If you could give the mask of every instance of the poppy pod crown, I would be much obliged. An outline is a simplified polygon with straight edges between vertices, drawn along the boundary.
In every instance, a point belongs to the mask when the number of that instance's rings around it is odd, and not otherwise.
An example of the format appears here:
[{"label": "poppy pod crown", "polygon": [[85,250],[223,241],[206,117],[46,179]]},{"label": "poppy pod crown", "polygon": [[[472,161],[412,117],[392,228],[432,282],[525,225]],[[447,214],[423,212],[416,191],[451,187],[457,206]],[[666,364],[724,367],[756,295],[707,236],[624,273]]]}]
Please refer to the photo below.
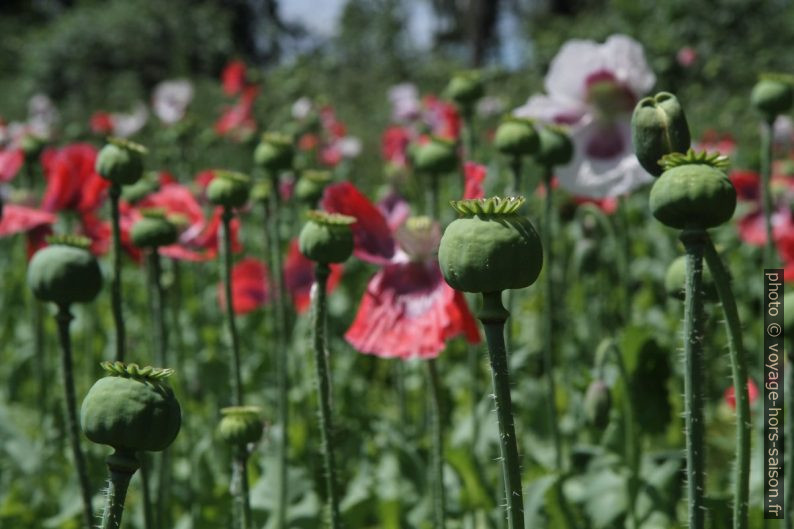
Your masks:
[{"label": "poppy pod crown", "polygon": [[417,148],[414,159],[416,169],[421,172],[434,175],[449,173],[455,171],[458,166],[458,159],[455,142],[439,137],[431,136],[429,141]]},{"label": "poppy pod crown", "polygon": [[784,114],[790,110],[794,101],[794,76],[782,74],[762,74],[760,79],[754,87],[751,93],[751,104],[768,122],[772,122],[779,115]]},{"label": "poppy pod crown", "polygon": [[93,442],[111,446],[118,451],[128,452],[147,451],[162,451],[173,442],[181,427],[181,408],[170,387],[164,382],[174,371],[166,368],[140,367],[136,364],[125,364],[121,362],[102,362],[102,366],[108,376],[97,381],[90,389],[83,402],[81,410],[81,427],[86,436]]},{"label": "poppy pod crown", "polygon": [[109,138],[107,143],[97,155],[95,169],[97,173],[105,179],[115,184],[123,186],[134,184],[143,176],[143,157],[148,152],[144,146],[122,138]]},{"label": "poppy pod crown", "polygon": [[534,155],[537,162],[546,167],[554,167],[568,164],[573,159],[574,147],[569,134],[565,128],[550,124],[546,124],[538,128],[538,148]]},{"label": "poppy pod crown", "polygon": [[292,165],[294,153],[294,149],[292,139],[289,135],[278,133],[264,133],[259,143],[254,152],[254,160],[256,164],[267,170],[276,172],[290,169]]},{"label": "poppy pod crown", "polygon": [[536,280],[542,267],[543,254],[539,236],[529,220],[517,212],[524,202],[524,197],[512,197],[504,198],[494,198],[453,201],[452,206],[461,216],[448,226],[441,239],[438,258],[444,278],[451,287],[457,290],[483,293],[528,287]]},{"label": "poppy pod crown", "polygon": [[506,117],[496,130],[494,140],[494,144],[498,151],[506,155],[517,157],[530,155],[536,152],[539,145],[539,137],[533,121],[525,118],[510,117]]},{"label": "poppy pod crown", "polygon": [[662,165],[665,170],[653,186],[650,193],[650,207],[653,214],[659,221],[670,227],[683,230],[687,229],[702,230],[719,226],[731,218],[736,206],[736,192],[725,171],[729,161],[718,154],[695,153],[691,148],[686,154],[674,153],[663,157]]},{"label": "poppy pod crown", "polygon": [[310,211],[307,215],[309,220],[304,226],[299,236],[299,248],[302,254],[312,261],[325,264],[340,263],[348,259],[353,251],[354,243],[351,225],[357,221],[354,217],[338,214],[319,211]]},{"label": "poppy pod crown", "polygon": [[484,94],[484,86],[482,72],[475,70],[457,72],[450,80],[445,90],[445,95],[462,108],[471,108]]},{"label": "poppy pod crown", "polygon": [[689,148],[691,141],[690,132],[683,108],[675,95],[667,92],[661,92],[651,97],[645,97],[638,102],[634,110],[631,123],[632,141],[637,158],[644,169],[654,176],[660,176],[664,170],[660,163],[662,156],[676,152],[683,153]]},{"label": "poppy pod crown", "polygon": [[178,230],[176,225],[172,221],[167,218],[164,210],[157,208],[142,211],[143,218],[134,224],[131,231],[131,238],[134,245],[140,248],[156,248],[162,246],[166,246],[176,243],[178,236]]},{"label": "poppy pod crown", "polygon": [[66,236],[53,236],[48,239],[49,245],[35,253],[30,262],[27,273],[27,282],[36,297],[43,301],[53,302],[60,305],[89,302],[95,298],[101,289],[102,283],[102,275],[96,259],[89,251],[90,240],[81,236],[68,235]]},{"label": "poppy pod crown", "polygon": [[258,442],[262,438],[264,426],[261,416],[262,412],[260,407],[254,406],[235,406],[221,409],[221,413],[222,417],[218,429],[218,433],[222,440],[231,445],[236,445],[254,443]]},{"label": "poppy pod crown", "polygon": [[229,208],[240,208],[246,203],[249,197],[251,186],[251,181],[249,177],[243,173],[221,170],[216,172],[215,176],[207,188],[207,197],[212,204]]}]

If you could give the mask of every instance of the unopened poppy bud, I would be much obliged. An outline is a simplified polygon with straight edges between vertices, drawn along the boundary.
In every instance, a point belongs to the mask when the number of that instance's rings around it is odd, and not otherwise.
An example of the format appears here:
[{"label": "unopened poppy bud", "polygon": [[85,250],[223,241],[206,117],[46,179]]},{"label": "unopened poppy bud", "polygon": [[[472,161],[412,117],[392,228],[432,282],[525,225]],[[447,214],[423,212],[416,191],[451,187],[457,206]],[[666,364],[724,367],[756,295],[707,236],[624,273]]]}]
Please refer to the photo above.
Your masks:
[{"label": "unopened poppy bud", "polygon": [[573,157],[574,149],[573,144],[567,131],[563,128],[558,126],[546,124],[538,128],[538,147],[534,155],[537,162],[545,167],[555,167],[565,165],[569,163]]},{"label": "unopened poppy bud", "polygon": [[292,140],[289,136],[277,133],[264,133],[260,142],[254,152],[254,160],[256,164],[269,171],[276,172],[288,170],[292,167],[294,152]]},{"label": "unopened poppy bud", "polygon": [[37,251],[29,263],[27,274],[27,282],[36,297],[43,301],[53,302],[59,305],[90,302],[98,295],[102,285],[102,275],[96,259],[89,250],[90,240],[79,236],[56,236],[48,239],[49,245]]},{"label": "unopened poppy bud", "polygon": [[484,85],[481,72],[477,71],[465,71],[454,74],[450,80],[445,90],[445,95],[463,109],[470,110],[473,106],[484,94]]},{"label": "unopened poppy bud", "polygon": [[218,428],[219,435],[223,441],[232,446],[245,445],[258,442],[261,438],[263,434],[264,426],[261,416],[261,408],[254,406],[235,406],[221,409],[222,418]]},{"label": "unopened poppy bud", "polygon": [[416,148],[414,161],[416,170],[423,173],[437,175],[450,173],[456,170],[459,164],[455,142],[438,137],[432,136],[428,142]]},{"label": "unopened poppy bud", "polygon": [[318,263],[328,264],[345,262],[353,252],[353,234],[350,226],[357,220],[353,217],[320,211],[310,211],[307,215],[309,220],[302,229],[299,236],[299,248],[301,253],[309,259]]},{"label": "unopened poppy bud", "polygon": [[794,98],[794,91],[792,85],[794,85],[794,77],[777,74],[768,74],[761,77],[754,87],[751,93],[751,104],[764,118],[767,122],[773,122],[778,115],[785,114],[791,109]]},{"label": "unopened poppy bud", "polygon": [[134,245],[140,248],[155,248],[163,246],[167,246],[176,243],[178,236],[178,231],[176,225],[167,218],[164,211],[160,209],[151,209],[142,211],[143,218],[138,221],[132,226],[131,233],[131,238]]},{"label": "unopened poppy bud", "polygon": [[170,446],[181,428],[181,408],[171,388],[164,380],[173,373],[171,369],[140,367],[136,364],[125,364],[121,362],[103,362],[102,366],[109,375],[94,383],[83,401],[81,409],[81,427],[86,436],[95,443],[108,445],[121,452],[161,451]]},{"label": "unopened poppy bud", "polygon": [[638,102],[634,110],[631,123],[632,131],[632,141],[637,158],[644,169],[654,176],[659,176],[664,171],[659,161],[663,156],[676,152],[684,153],[689,149],[691,141],[690,132],[683,108],[675,95],[667,92],[661,92],[651,97],[645,97]]},{"label": "unopened poppy bud", "polygon": [[605,429],[608,425],[611,408],[611,395],[608,387],[603,380],[594,380],[588,387],[585,396],[585,413],[588,423],[595,428],[599,430]]},{"label": "unopened poppy bud", "polygon": [[332,180],[330,171],[306,170],[301,175],[295,187],[295,196],[302,202],[309,205],[315,205],[322,195],[325,188]]},{"label": "unopened poppy bud", "polygon": [[141,145],[125,139],[117,138],[109,138],[107,143],[100,151],[96,159],[95,170],[103,178],[115,184],[123,186],[130,185],[139,180],[143,174],[143,157],[147,152],[146,148]]},{"label": "unopened poppy bud", "polygon": [[246,203],[249,197],[251,185],[250,178],[246,175],[241,173],[221,170],[216,172],[215,176],[207,188],[207,197],[212,204],[229,208],[240,208]]},{"label": "unopened poppy bud", "polygon": [[[665,290],[668,296],[683,301],[685,300],[686,264],[686,256],[678,256],[669,266],[665,275]],[[718,295],[715,284],[710,271],[709,267],[704,267],[702,275],[702,287],[705,301],[714,302],[718,302]]]},{"label": "unopened poppy bud", "polygon": [[499,152],[503,154],[515,157],[527,156],[536,152],[538,148],[539,142],[538,134],[532,121],[524,118],[508,117],[499,125],[496,131],[494,139],[494,145]]},{"label": "unopened poppy bud", "polygon": [[727,165],[727,160],[718,154],[696,153],[690,149],[686,154],[674,153],[664,157],[661,165],[666,169],[653,185],[650,194],[650,209],[655,218],[669,227],[684,230],[688,229],[703,230],[718,226],[732,218],[736,205],[736,191],[724,170]]},{"label": "unopened poppy bud", "polygon": [[517,212],[524,201],[523,197],[512,197],[504,198],[494,198],[453,201],[452,206],[461,216],[448,226],[441,238],[438,257],[441,270],[446,282],[454,289],[467,292],[482,293],[524,288],[535,282],[542,268],[543,254],[539,236],[528,219]]}]

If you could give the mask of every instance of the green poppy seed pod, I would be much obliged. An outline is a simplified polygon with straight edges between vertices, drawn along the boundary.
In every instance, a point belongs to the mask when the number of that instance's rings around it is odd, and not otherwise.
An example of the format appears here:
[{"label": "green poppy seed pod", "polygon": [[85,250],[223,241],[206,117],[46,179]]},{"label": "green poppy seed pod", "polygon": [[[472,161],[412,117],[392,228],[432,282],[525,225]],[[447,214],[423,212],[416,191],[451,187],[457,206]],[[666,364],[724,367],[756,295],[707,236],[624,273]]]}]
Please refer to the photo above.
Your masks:
[{"label": "green poppy seed pod", "polygon": [[[669,266],[666,272],[664,285],[667,295],[672,298],[684,301],[685,297],[686,267],[686,256],[678,256]],[[718,293],[709,268],[704,266],[703,271],[702,280],[704,299],[709,302],[716,303],[718,300]]]},{"label": "green poppy seed pod", "polygon": [[506,155],[516,157],[531,155],[537,151],[539,144],[539,140],[538,133],[532,121],[527,119],[512,117],[507,117],[499,126],[496,131],[494,138],[494,145],[499,152]]},{"label": "green poppy seed pod", "polygon": [[771,123],[779,115],[787,113],[791,109],[794,98],[791,81],[788,76],[778,75],[768,75],[761,78],[754,87],[751,93],[751,105],[763,116],[765,120]]},{"label": "green poppy seed pod", "polygon": [[464,109],[470,110],[473,106],[484,94],[484,85],[482,75],[479,71],[465,71],[454,74],[450,80],[445,90],[446,97],[453,101],[460,107]]},{"label": "green poppy seed pod", "polygon": [[50,237],[49,245],[36,252],[29,264],[27,272],[27,282],[36,297],[43,301],[53,302],[59,305],[67,305],[92,301],[98,295],[102,285],[102,275],[96,259],[89,250],[90,241],[84,237],[74,236]]},{"label": "green poppy seed pod", "polygon": [[547,124],[538,128],[538,138],[539,142],[537,150],[534,155],[537,162],[546,167],[554,167],[568,164],[573,159],[574,147],[568,132],[563,127]]},{"label": "green poppy seed pod", "polygon": [[655,176],[661,175],[663,169],[659,162],[663,156],[676,152],[684,153],[689,149],[691,141],[690,132],[683,108],[675,95],[667,92],[661,92],[651,97],[645,97],[638,102],[634,110],[631,123],[632,135],[632,141],[637,159],[645,170]]},{"label": "green poppy seed pod", "polygon": [[141,368],[136,364],[103,362],[102,366],[109,375],[95,382],[83,401],[81,411],[81,427],[86,436],[95,443],[108,445],[120,451],[163,451],[174,441],[181,427],[181,408],[171,388],[165,383],[165,379],[174,372],[170,369],[154,368],[150,366]]},{"label": "green poppy seed pod", "polygon": [[241,173],[221,170],[216,172],[215,176],[212,180],[207,188],[207,197],[212,204],[229,208],[240,208],[247,202],[250,194],[251,186],[251,179],[246,175]]},{"label": "green poppy seed pod", "polygon": [[703,230],[718,226],[732,218],[736,205],[736,190],[724,171],[727,160],[717,155],[709,155],[705,152],[697,154],[690,149],[687,154],[674,153],[663,158],[665,170],[652,187],[650,194],[650,207],[654,217],[667,226],[682,230],[688,229]]},{"label": "green poppy seed pod", "polygon": [[455,220],[447,227],[441,239],[438,255],[439,263],[445,280],[454,289],[467,292],[481,293],[524,288],[535,282],[542,268],[543,256],[542,247],[538,234],[528,219],[517,213],[524,201],[523,197],[494,198],[454,201],[451,206],[463,216]]},{"label": "green poppy seed pod", "polygon": [[143,157],[147,152],[146,148],[138,144],[125,139],[117,138],[109,138],[107,143],[100,151],[96,158],[95,169],[100,176],[111,182],[122,186],[134,184],[143,176]]},{"label": "green poppy seed pod", "polygon": [[132,226],[131,233],[131,238],[134,245],[140,248],[156,248],[173,244],[178,240],[178,230],[176,225],[167,218],[163,210],[155,209],[151,209],[142,211],[143,217]]},{"label": "green poppy seed pod", "polygon": [[584,406],[586,418],[589,424],[593,427],[599,430],[605,429],[608,425],[611,408],[611,395],[608,386],[601,380],[593,380],[586,390]]},{"label": "green poppy seed pod", "polygon": [[419,172],[436,175],[450,173],[458,169],[459,162],[456,150],[456,144],[452,141],[443,138],[432,136],[428,142],[419,146],[416,150],[414,159],[415,169]]},{"label": "green poppy seed pod", "polygon": [[264,426],[261,416],[261,408],[254,406],[235,406],[221,409],[222,418],[218,428],[219,435],[223,441],[233,446],[245,445],[258,442],[261,438],[263,434]]},{"label": "green poppy seed pod", "polygon": [[255,182],[251,190],[250,197],[251,200],[256,203],[268,203],[272,187],[272,186],[269,180],[260,180]]},{"label": "green poppy seed pod", "polygon": [[264,133],[254,152],[254,160],[257,165],[271,172],[277,172],[291,169],[294,155],[294,150],[292,139],[287,135],[276,133]]},{"label": "green poppy seed pod", "polygon": [[302,202],[311,206],[316,204],[321,197],[325,188],[331,181],[331,174],[329,171],[305,170],[302,174],[295,187],[295,196]]},{"label": "green poppy seed pod", "polygon": [[299,236],[299,251],[310,260],[324,264],[339,263],[343,262],[349,258],[353,250],[353,237],[351,226],[355,222],[355,218],[343,215],[318,211],[310,211],[307,215],[309,219],[302,229]]}]

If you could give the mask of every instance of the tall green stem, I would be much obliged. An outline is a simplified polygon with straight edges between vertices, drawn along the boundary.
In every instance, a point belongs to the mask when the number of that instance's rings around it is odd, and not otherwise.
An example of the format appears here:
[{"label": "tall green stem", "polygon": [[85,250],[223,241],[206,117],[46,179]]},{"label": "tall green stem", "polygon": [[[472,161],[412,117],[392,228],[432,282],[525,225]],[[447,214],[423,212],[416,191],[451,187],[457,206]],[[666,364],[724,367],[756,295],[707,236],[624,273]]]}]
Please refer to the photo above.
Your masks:
[{"label": "tall green stem", "polygon": [[121,288],[122,276],[120,220],[119,203],[121,192],[121,186],[116,183],[112,183],[110,189],[110,196],[112,223],[112,235],[113,239],[112,250],[113,277],[111,286],[112,310],[116,331],[116,361],[124,361],[125,351],[125,327],[122,310],[122,297]]},{"label": "tall green stem", "polygon": [[234,503],[235,520],[235,528],[240,529],[249,529],[252,525],[252,518],[250,506],[248,478],[247,471],[247,463],[248,455],[245,445],[241,445],[236,448],[233,456],[232,469],[232,474],[230,490]]},{"label": "tall green stem", "polygon": [[56,317],[60,344],[62,353],[62,375],[64,391],[64,405],[68,434],[72,449],[75,466],[78,476],[83,504],[83,514],[86,528],[91,528],[93,516],[91,497],[91,488],[80,442],[73,372],[73,366],[71,344],[69,329],[70,323],[73,318],[67,305],[59,305]]},{"label": "tall green stem", "polygon": [[233,214],[230,208],[225,208],[222,217],[223,261],[223,278],[224,284],[226,317],[232,353],[230,373],[233,401],[235,406],[243,406],[243,396],[240,363],[240,348],[239,339],[233,307],[232,286],[232,259],[231,230],[230,225]]},{"label": "tall green stem", "polygon": [[728,331],[728,340],[737,416],[736,447],[736,458],[734,492],[733,529],[746,529],[748,524],[749,479],[750,469],[750,438],[751,422],[747,381],[747,368],[743,342],[741,325],[734,296],[730,284],[730,277],[710,238],[705,234],[705,258],[713,278],[722,305]]},{"label": "tall green stem", "polygon": [[107,463],[110,475],[106,491],[106,505],[103,514],[100,529],[120,529],[121,523],[126,495],[130,480],[138,466],[138,463],[134,455],[117,451],[108,458]]},{"label": "tall green stem", "polygon": [[138,456],[140,471],[140,479],[142,499],[142,506],[145,529],[152,529],[155,527],[151,495],[150,472],[150,466],[151,462],[146,452],[139,452]]},{"label": "tall green stem", "polygon": [[512,186],[511,193],[514,197],[520,195],[521,191],[522,161],[520,156],[514,156],[510,162],[510,166],[512,178]]},{"label": "tall green stem", "polygon": [[339,529],[342,525],[339,509],[339,496],[337,488],[337,479],[334,455],[333,424],[331,405],[332,398],[326,339],[327,281],[331,270],[327,264],[318,263],[315,269],[316,291],[314,298],[313,315],[313,344],[319,406],[319,423],[321,431],[326,480],[326,488],[330,525],[331,529]]},{"label": "tall green stem", "polygon": [[762,126],[761,167],[761,182],[762,202],[766,233],[766,242],[764,248],[764,266],[771,269],[776,263],[772,221],[773,205],[770,188],[773,154],[773,120],[771,121],[765,121]]},{"label": "tall green stem", "polygon": [[474,112],[472,108],[463,109],[463,126],[464,146],[465,150],[464,155],[464,160],[470,161],[474,161],[474,156],[476,145],[476,138],[474,130]]},{"label": "tall green stem", "polygon": [[483,324],[488,345],[491,366],[498,425],[502,466],[506,497],[505,505],[509,529],[524,529],[523,501],[520,464],[513,417],[507,353],[504,340],[504,325],[510,313],[502,305],[501,292],[483,293],[483,304],[477,316]]},{"label": "tall green stem", "polygon": [[704,317],[702,290],[703,256],[705,243],[703,231],[684,231],[681,236],[686,252],[686,273],[684,331],[684,352],[685,420],[687,467],[688,513],[688,527],[692,529],[703,529],[705,522],[705,474],[704,415],[703,411],[704,401],[703,337]]},{"label": "tall green stem", "polygon": [[287,469],[289,416],[288,411],[288,391],[289,387],[288,374],[286,296],[281,256],[280,217],[280,200],[278,181],[278,175],[274,173],[270,175],[272,187],[269,196],[270,229],[271,269],[275,280],[274,297],[276,309],[277,336],[276,347],[276,359],[278,402],[278,419],[281,426],[281,435],[277,444],[279,485],[278,494],[277,529],[286,529],[288,494]]},{"label": "tall green stem", "polygon": [[432,440],[432,473],[435,529],[445,529],[446,505],[446,498],[444,486],[444,478],[443,467],[444,463],[443,448],[443,436],[440,379],[437,368],[436,358],[432,358],[427,361],[428,377],[430,385],[430,401]]}]

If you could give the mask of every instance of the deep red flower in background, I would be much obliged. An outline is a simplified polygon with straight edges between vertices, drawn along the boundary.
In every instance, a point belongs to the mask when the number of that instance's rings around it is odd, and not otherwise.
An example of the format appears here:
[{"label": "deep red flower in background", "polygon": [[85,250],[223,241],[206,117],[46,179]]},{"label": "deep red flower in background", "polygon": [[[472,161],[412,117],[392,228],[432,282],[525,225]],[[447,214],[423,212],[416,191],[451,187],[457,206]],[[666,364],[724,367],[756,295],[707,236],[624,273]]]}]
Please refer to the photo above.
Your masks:
[{"label": "deep red flower in background", "polygon": [[8,148],[4,149],[0,149],[0,182],[9,182],[15,177],[24,163],[24,152],[19,148]]},{"label": "deep red flower in background", "polygon": [[97,152],[96,148],[89,144],[77,143],[58,149],[48,149],[43,152],[42,159],[47,184],[42,201],[42,208],[47,211],[54,212],[65,210],[70,210],[82,213],[94,211],[101,205],[106,190],[110,184],[96,173],[94,168]]},{"label": "deep red flower in background", "polygon": [[215,123],[215,131],[220,135],[229,135],[234,139],[241,140],[254,133],[257,126],[253,114],[253,106],[259,94],[259,87],[253,85],[245,87],[236,103],[232,107],[227,107],[225,111]]},{"label": "deep red flower in background", "polygon": [[[383,266],[368,283],[354,321],[344,337],[358,351],[383,357],[412,358],[430,358],[438,356],[443,350],[448,339],[463,334],[470,343],[479,343],[479,331],[462,294],[455,291],[443,280],[435,255],[441,233],[438,229],[417,233],[403,230],[404,223],[393,230],[386,218],[362,193],[347,181],[326,187],[321,205],[328,211],[354,216],[357,221],[352,226],[354,233],[355,255],[360,259]],[[396,217],[401,208],[391,199],[385,208]],[[401,245],[397,246],[398,234]]]},{"label": "deep red flower in background", "polygon": [[[302,314],[310,308],[310,292],[315,279],[314,272],[315,264],[310,260],[301,254],[297,240],[292,240],[289,245],[287,256],[284,265],[284,274],[285,286],[290,295],[297,313]],[[342,264],[332,264],[327,286],[329,292],[333,291],[341,279],[343,268]]]},{"label": "deep red flower in background", "polygon": [[385,161],[401,167],[407,165],[407,150],[411,140],[411,134],[409,130],[401,126],[390,126],[384,132],[381,139],[381,153]]},{"label": "deep red flower in background", "polygon": [[[747,388],[750,405],[752,406],[758,398],[759,394],[758,388],[752,379],[747,379]],[[735,390],[733,385],[730,385],[725,391],[723,396],[726,403],[732,410],[736,409]]]},{"label": "deep red flower in background", "polygon": [[[232,301],[233,311],[237,314],[245,314],[253,311],[265,305],[269,300],[268,269],[264,263],[254,258],[245,258],[236,263],[232,270]],[[221,282],[218,286],[218,297],[220,308],[225,308],[226,301],[224,284]]]},{"label": "deep red flower in background", "polygon": [[474,199],[483,198],[485,195],[483,187],[483,183],[487,173],[487,168],[483,165],[478,164],[469,161],[464,164],[464,199]]},{"label": "deep red flower in background", "polygon": [[222,87],[225,94],[232,96],[239,94],[242,91],[246,84],[246,67],[245,63],[239,60],[233,60],[227,64],[221,74]]},{"label": "deep red flower in background", "polygon": [[759,199],[760,195],[760,176],[757,172],[750,170],[737,170],[730,171],[729,177],[736,190],[738,200],[747,201],[755,201]]},{"label": "deep red flower in background", "polygon": [[721,133],[713,129],[709,129],[704,132],[698,144],[697,151],[704,150],[710,153],[718,153],[729,157],[733,155],[737,147],[737,144],[733,136],[729,133]]},{"label": "deep red flower in background", "polygon": [[103,135],[113,134],[114,129],[114,124],[112,115],[110,113],[102,111],[96,111],[91,115],[89,123],[92,132],[96,134]]},{"label": "deep red flower in background", "polygon": [[461,118],[455,106],[438,98],[434,95],[430,94],[423,98],[424,112],[424,120],[430,127],[434,135],[452,140],[457,140],[460,136],[462,125]]}]

